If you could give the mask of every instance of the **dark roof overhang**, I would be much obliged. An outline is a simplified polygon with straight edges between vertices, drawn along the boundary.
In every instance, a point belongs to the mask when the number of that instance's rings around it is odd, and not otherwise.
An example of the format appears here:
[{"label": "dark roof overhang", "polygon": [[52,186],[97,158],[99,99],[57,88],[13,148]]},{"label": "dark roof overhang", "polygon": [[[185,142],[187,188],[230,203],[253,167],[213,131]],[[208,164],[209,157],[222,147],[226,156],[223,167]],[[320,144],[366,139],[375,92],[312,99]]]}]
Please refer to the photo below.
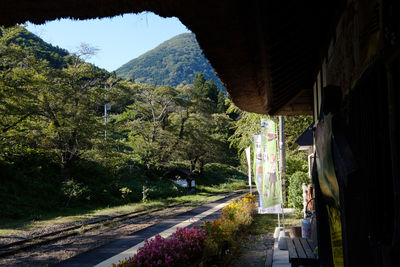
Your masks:
[{"label": "dark roof overhang", "polygon": [[150,11],[164,17],[177,17],[195,34],[201,48],[227,89],[229,96],[238,107],[244,110],[263,114],[278,115],[312,114],[312,88],[323,51],[327,46],[327,37],[335,23],[337,14],[343,6],[344,0],[311,1],[285,0],[279,1],[255,0],[251,1],[209,0],[98,0],[60,0],[56,1],[42,0],[5,0],[0,2],[0,25],[12,25],[29,21],[38,24],[59,18],[87,19]]},{"label": "dark roof overhang", "polygon": [[299,145],[300,146],[305,147],[312,146],[313,144],[313,134],[314,122],[312,122],[302,134],[296,139],[295,143]]}]

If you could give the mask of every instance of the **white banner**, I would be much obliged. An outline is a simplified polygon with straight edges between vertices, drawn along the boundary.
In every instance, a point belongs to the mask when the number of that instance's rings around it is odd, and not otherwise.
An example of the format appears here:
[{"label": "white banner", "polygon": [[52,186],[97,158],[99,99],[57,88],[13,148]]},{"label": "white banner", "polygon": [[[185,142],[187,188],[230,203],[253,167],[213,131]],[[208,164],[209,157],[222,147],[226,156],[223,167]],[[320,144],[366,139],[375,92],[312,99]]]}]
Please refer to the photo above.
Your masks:
[{"label": "white banner", "polygon": [[246,153],[247,160],[248,166],[248,179],[249,185],[251,188],[252,183],[251,174],[252,167],[251,169],[251,154],[250,147],[251,149],[250,145],[249,147],[245,149]]},{"label": "white banner", "polygon": [[262,150],[263,136],[261,135],[254,135],[254,147],[255,145],[254,154],[254,164],[253,162],[254,170],[254,175],[257,188],[257,191],[259,192],[258,209],[260,214],[264,207],[263,192],[264,180],[263,167]]}]

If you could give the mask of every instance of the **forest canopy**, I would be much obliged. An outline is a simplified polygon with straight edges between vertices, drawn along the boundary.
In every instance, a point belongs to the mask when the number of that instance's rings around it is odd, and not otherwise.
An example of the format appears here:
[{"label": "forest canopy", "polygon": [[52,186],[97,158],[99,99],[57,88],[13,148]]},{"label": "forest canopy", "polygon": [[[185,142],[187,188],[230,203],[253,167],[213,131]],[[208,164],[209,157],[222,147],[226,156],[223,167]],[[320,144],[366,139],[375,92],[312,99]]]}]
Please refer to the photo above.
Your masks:
[{"label": "forest canopy", "polygon": [[157,85],[167,85],[175,87],[180,84],[187,85],[193,83],[196,73],[202,73],[207,80],[213,80],[220,90],[224,90],[223,86],[210,64],[203,54],[193,33],[185,33],[176,36],[164,42],[155,48],[136,58],[131,60],[119,68],[115,71],[117,75],[123,78],[143,83],[149,83]]},{"label": "forest canopy", "polygon": [[[173,86],[163,80],[160,84],[132,82],[83,61],[96,51],[84,43],[74,54],[48,44],[21,26],[1,28],[0,41],[0,182],[1,216],[8,218],[20,218],[68,207],[83,206],[116,205],[142,199],[143,187],[149,188],[149,198],[162,198],[186,194],[187,190],[176,185],[170,175],[177,168],[184,168],[192,174],[185,179],[196,179],[196,185],[236,184],[246,187],[246,165],[243,160],[243,151],[250,143],[253,134],[259,131],[260,115],[239,111],[226,97],[217,80],[211,78],[200,71]],[[288,148],[299,162],[304,165],[304,155],[297,153],[292,140],[304,130],[311,118],[288,119],[290,144]]]},{"label": "forest canopy", "polygon": [[[0,40],[0,156],[2,186],[0,194],[2,200],[8,199],[2,212],[7,216],[21,217],[25,212],[72,205],[80,203],[119,203],[128,200],[140,200],[142,185],[157,187],[152,194],[157,197],[184,193],[169,179],[165,178],[168,170],[177,166],[184,166],[201,177],[206,164],[212,163],[237,165],[234,149],[229,149],[228,139],[230,118],[225,114],[225,96],[220,94],[214,81],[205,79],[202,73],[196,74],[193,85],[173,87],[165,85],[159,86],[131,82],[83,61],[93,51],[84,44],[75,54],[69,54],[65,50],[49,45],[20,26],[2,29]],[[107,112],[106,125],[104,107],[111,107]],[[122,196],[121,191],[129,192],[129,196]],[[35,201],[39,193],[42,201]],[[243,176],[240,172],[236,171],[236,175]]]}]

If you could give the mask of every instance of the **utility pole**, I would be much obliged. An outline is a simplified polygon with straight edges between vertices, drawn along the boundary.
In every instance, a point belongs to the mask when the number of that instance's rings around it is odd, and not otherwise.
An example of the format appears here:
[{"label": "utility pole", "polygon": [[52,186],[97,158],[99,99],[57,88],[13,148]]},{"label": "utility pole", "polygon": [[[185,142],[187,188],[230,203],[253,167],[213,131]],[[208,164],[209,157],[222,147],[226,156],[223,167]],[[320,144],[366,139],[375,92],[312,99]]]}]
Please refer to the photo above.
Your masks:
[{"label": "utility pole", "polygon": [[[107,111],[110,111],[111,109],[110,105],[108,104],[107,103],[107,91],[104,96],[104,102],[105,100],[104,109],[104,117],[105,127],[104,134],[105,142],[107,139],[107,120],[108,116]],[[104,87],[105,91],[110,90],[112,89],[114,85],[118,82],[118,79],[114,79],[114,80],[111,79],[110,84],[109,82],[110,79],[109,79],[105,82]],[[107,85],[108,83],[109,83],[109,85]]]},{"label": "utility pole", "polygon": [[111,110],[110,109],[110,105],[109,104],[105,104],[104,107],[104,113],[105,129],[104,135],[105,137],[105,141],[107,138],[107,120],[108,116],[107,111]]},{"label": "utility pole", "polygon": [[106,141],[107,138],[107,104],[105,104],[104,107],[104,120],[105,124],[104,137]]}]

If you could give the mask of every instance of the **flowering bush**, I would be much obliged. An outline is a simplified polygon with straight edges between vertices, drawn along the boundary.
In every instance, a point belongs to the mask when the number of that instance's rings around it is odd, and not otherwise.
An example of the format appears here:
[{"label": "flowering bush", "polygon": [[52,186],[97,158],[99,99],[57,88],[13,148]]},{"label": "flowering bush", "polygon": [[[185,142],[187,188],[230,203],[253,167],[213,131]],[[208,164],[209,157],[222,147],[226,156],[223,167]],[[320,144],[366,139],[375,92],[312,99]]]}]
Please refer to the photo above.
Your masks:
[{"label": "flowering bush", "polygon": [[113,264],[113,267],[150,266],[187,266],[189,262],[194,262],[202,258],[206,259],[216,256],[219,258],[232,247],[235,241],[234,236],[241,227],[250,225],[252,221],[252,216],[255,209],[255,199],[253,195],[248,194],[241,199],[233,201],[222,210],[220,218],[210,222],[205,222],[202,228],[178,228],[171,238],[165,239],[158,235],[149,241],[146,239],[143,247],[139,248],[138,252],[134,256],[119,262],[118,264]]},{"label": "flowering bush", "polygon": [[235,240],[234,239],[235,233],[242,227],[249,226],[252,222],[255,209],[255,196],[248,194],[241,199],[232,201],[232,202],[222,209],[221,217],[211,222],[207,222],[203,225],[207,235],[205,242],[207,248],[206,253],[211,255],[220,256],[227,250],[234,245]]},{"label": "flowering bush", "polygon": [[204,241],[206,236],[205,230],[201,228],[178,228],[176,232],[172,236],[172,240],[177,240],[180,246],[180,250],[184,263],[191,259],[196,259],[201,258],[202,254]]},{"label": "flowering bush", "polygon": [[150,266],[186,266],[188,262],[198,259],[202,257],[204,238],[205,240],[205,231],[201,228],[178,228],[171,238],[165,239],[159,235],[149,241],[146,239],[143,247],[139,248],[138,252],[131,258],[122,260],[117,264],[113,264],[113,267]]},{"label": "flowering bush", "polygon": [[253,219],[253,215],[255,206],[255,199],[253,195],[249,194],[247,194],[242,198],[235,201],[235,200],[230,203],[224,208],[223,209],[221,214],[223,218],[225,218],[234,221],[237,226],[244,225],[242,226],[247,226],[251,224]]},{"label": "flowering bush", "polygon": [[232,220],[225,218],[220,218],[210,222],[205,222],[204,226],[203,226],[206,232],[207,236],[205,242],[207,250],[206,249],[206,254],[213,255],[219,255],[225,250],[226,250],[233,241],[232,238],[233,237],[232,233],[236,232],[238,228],[236,224]]}]

